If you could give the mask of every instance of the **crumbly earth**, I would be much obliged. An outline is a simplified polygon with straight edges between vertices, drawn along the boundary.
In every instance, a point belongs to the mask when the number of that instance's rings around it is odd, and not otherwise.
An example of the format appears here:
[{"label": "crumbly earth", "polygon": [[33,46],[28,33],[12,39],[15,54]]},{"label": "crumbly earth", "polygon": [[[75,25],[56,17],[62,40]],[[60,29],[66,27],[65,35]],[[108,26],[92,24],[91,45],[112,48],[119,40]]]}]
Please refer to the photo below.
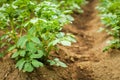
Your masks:
[{"label": "crumbly earth", "polygon": [[15,62],[9,58],[9,55],[7,55],[2,59],[0,59],[0,80],[120,80],[120,62],[119,64],[120,58],[120,51],[118,50],[112,50],[103,54],[102,50],[107,44],[106,45],[106,41],[110,39],[110,36],[105,33],[107,32],[98,32],[99,28],[102,26],[103,26],[100,21],[100,17],[98,16],[98,12],[95,8],[99,2],[97,1],[99,0],[89,0],[89,2],[84,8],[83,6],[84,12],[83,14],[74,13],[73,16],[75,19],[76,20],[72,23],[74,24],[66,25],[63,30],[65,32],[74,34],[77,41],[77,43],[73,43],[71,47],[66,47],[59,45],[59,51],[53,54],[54,57],[57,57],[68,65],[68,68],[64,68],[52,66],[46,66],[35,70],[34,72],[30,73],[24,73],[15,68]]}]

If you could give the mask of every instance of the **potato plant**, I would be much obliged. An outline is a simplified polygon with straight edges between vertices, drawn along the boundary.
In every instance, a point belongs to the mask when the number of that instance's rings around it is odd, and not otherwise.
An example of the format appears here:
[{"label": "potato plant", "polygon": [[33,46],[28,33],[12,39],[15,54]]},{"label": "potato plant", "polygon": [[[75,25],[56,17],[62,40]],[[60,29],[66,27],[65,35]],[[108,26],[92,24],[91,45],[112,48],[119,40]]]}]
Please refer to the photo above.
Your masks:
[{"label": "potato plant", "polygon": [[120,13],[119,8],[120,10],[119,4],[120,6],[120,0],[100,0],[100,5],[97,7],[100,12],[101,16],[101,19],[103,23],[103,24],[107,25],[105,27],[105,29],[108,33],[109,34],[113,36],[113,40],[108,41],[109,45],[110,46],[108,46],[103,50],[106,51],[112,48],[112,49],[115,48],[120,49]]},{"label": "potato plant", "polygon": [[80,6],[83,5],[87,4],[89,2],[85,0],[50,0],[48,1],[53,1],[57,3],[61,2],[59,3],[63,4],[61,5],[61,9],[66,10],[71,10],[75,12],[82,13],[83,11]]},{"label": "potato plant", "polygon": [[71,44],[71,42],[76,42],[76,41],[73,35],[69,33],[67,33],[61,32],[63,26],[66,24],[70,23],[74,20],[72,16],[70,16],[70,12],[71,13],[73,9],[65,9],[68,7],[66,6],[64,10],[61,6],[66,4],[62,2],[58,3],[55,2],[57,1],[42,0],[38,2],[38,0],[4,0],[0,2],[1,3],[0,12],[0,28],[4,33],[0,38],[0,46],[1,48],[5,47],[9,48],[3,52],[1,52],[1,54],[8,53],[12,53],[12,55],[11,57],[16,60],[16,66],[19,70],[23,70],[25,72],[31,72],[36,68],[44,66],[46,64],[54,65],[63,67],[67,67],[67,65],[59,60],[58,58],[51,60],[49,58],[51,51],[56,51],[57,49],[57,44],[61,44],[65,46],[70,46]]}]

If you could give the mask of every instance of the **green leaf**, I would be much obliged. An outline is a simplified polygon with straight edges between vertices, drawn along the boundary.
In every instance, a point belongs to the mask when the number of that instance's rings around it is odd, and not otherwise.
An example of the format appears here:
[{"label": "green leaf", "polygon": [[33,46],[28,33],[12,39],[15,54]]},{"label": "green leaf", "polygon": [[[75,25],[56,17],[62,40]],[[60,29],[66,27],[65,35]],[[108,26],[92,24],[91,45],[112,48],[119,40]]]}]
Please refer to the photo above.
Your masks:
[{"label": "green leaf", "polygon": [[45,54],[44,53],[42,50],[38,50],[39,57],[41,57]]},{"label": "green leaf", "polygon": [[39,44],[40,44],[40,42],[39,38],[35,37],[32,37],[31,40],[36,43]]},{"label": "green leaf", "polygon": [[2,43],[0,46],[0,48],[4,47],[7,43]]},{"label": "green leaf", "polygon": [[65,33],[61,32],[56,35],[58,36],[56,37],[61,38],[65,36]]},{"label": "green leaf", "polygon": [[23,36],[18,40],[17,45],[17,47],[24,48],[25,45],[28,39],[27,40],[27,36]]},{"label": "green leaf", "polygon": [[26,27],[31,23],[29,21],[25,23],[24,22],[23,26]]},{"label": "green leaf", "polygon": [[29,21],[33,24],[37,23],[39,19],[38,18],[34,18]]},{"label": "green leaf", "polygon": [[16,48],[16,45],[12,46],[7,50],[10,51],[11,51]]},{"label": "green leaf", "polygon": [[44,54],[42,50],[38,50],[38,53],[37,54],[33,54],[29,57],[32,58],[41,58]]},{"label": "green leaf", "polygon": [[4,54],[2,53],[0,53],[0,58],[4,57]]},{"label": "green leaf", "polygon": [[39,66],[43,67],[43,63],[40,62],[36,60],[32,60],[32,64],[33,66],[39,68],[37,67],[41,67]]},{"label": "green leaf", "polygon": [[58,62],[59,66],[63,67],[67,67],[68,66],[64,63],[60,61]]},{"label": "green leaf", "polygon": [[59,60],[60,59],[56,58],[53,60],[55,61],[57,66],[66,67],[67,67],[67,65]]},{"label": "green leaf", "polygon": [[74,21],[74,18],[70,15],[68,15],[66,16],[69,21]]},{"label": "green leaf", "polygon": [[65,46],[71,46],[71,42],[69,41],[61,41],[60,43]]},{"label": "green leaf", "polygon": [[32,72],[34,68],[31,64],[32,63],[27,63],[29,62],[25,63],[23,71],[26,72]]},{"label": "green leaf", "polygon": [[31,27],[28,31],[28,35],[34,35],[36,32],[36,28],[35,27]]},{"label": "green leaf", "polygon": [[53,60],[48,60],[46,61],[50,63],[50,65],[55,65],[57,63]]},{"label": "green leaf", "polygon": [[59,60],[60,59],[56,58],[53,60],[48,60],[46,61],[50,63],[50,65],[54,65],[63,67],[67,67],[67,65]]},{"label": "green leaf", "polygon": [[57,39],[53,41],[48,44],[48,47],[53,46],[55,46],[58,42],[59,44],[59,41],[61,40]]},{"label": "green leaf", "polygon": [[19,56],[19,51],[17,51],[14,53],[13,54],[11,58],[15,58]]},{"label": "green leaf", "polygon": [[20,59],[18,62],[17,60],[16,67],[18,67],[19,70],[23,70],[21,69],[23,68],[25,63],[25,59],[24,58]]},{"label": "green leaf", "polygon": [[35,53],[36,51],[35,43],[31,42],[27,42],[26,45],[26,50],[31,52]]},{"label": "green leaf", "polygon": [[66,40],[70,41],[71,42],[76,42],[76,40],[74,36],[70,34],[67,34]]},{"label": "green leaf", "polygon": [[19,53],[21,57],[25,57],[26,51],[24,50],[20,50]]}]

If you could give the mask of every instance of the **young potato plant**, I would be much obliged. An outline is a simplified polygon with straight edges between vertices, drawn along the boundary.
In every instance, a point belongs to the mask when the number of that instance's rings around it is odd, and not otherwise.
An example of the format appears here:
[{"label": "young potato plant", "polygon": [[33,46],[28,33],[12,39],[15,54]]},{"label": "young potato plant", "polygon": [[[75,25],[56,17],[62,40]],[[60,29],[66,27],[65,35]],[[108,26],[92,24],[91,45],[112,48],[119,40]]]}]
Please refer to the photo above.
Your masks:
[{"label": "young potato plant", "polygon": [[[80,6],[84,5],[88,3],[88,1],[84,0],[47,0],[49,1],[53,1],[58,4],[59,2],[60,4],[60,6],[62,10],[68,10],[66,12],[72,11],[80,13],[84,12],[83,11]],[[43,0],[43,1],[44,1],[45,0]]]},{"label": "young potato plant", "polygon": [[65,6],[61,8],[65,9],[70,10],[77,12],[82,13],[83,11],[80,6],[84,5],[88,2],[85,0],[63,0],[63,4],[64,2],[63,6]]},{"label": "young potato plant", "polygon": [[51,51],[56,51],[57,49],[57,44],[61,44],[65,46],[70,46],[71,44],[71,42],[76,42],[74,36],[68,33],[64,34],[66,33],[61,32],[62,28],[65,24],[71,23],[74,19],[67,13],[64,13],[68,10],[61,10],[60,5],[53,2],[47,1],[42,1],[39,3],[35,0],[34,1],[30,0],[16,0],[12,1],[12,0],[9,2],[6,1],[0,8],[0,29],[5,32],[4,33],[0,38],[0,45],[2,49],[5,46],[9,47],[8,48],[7,52],[12,53],[13,53],[11,57],[16,60],[16,68],[25,72],[31,72],[36,68],[41,67],[48,63],[50,63],[50,65],[54,65],[63,67],[67,67],[67,65],[59,60],[58,58],[51,60],[49,58]]},{"label": "young potato plant", "polygon": [[105,27],[105,29],[108,33],[109,34],[113,36],[113,40],[108,41],[109,45],[110,46],[108,46],[103,50],[105,51],[110,50],[108,49],[115,48],[120,49],[120,10],[119,12],[120,8],[119,6],[120,4],[120,0],[101,0],[101,2],[99,6],[98,5],[98,10],[99,10],[101,15],[101,19],[103,23],[103,24],[107,25]]},{"label": "young potato plant", "polygon": [[[31,12],[32,13],[34,12],[35,4],[32,2],[28,0],[27,2],[27,0],[21,1],[22,0],[17,0],[13,2],[12,0],[8,1],[4,0],[5,2],[0,8],[0,28],[3,32],[4,30],[4,32],[3,36],[0,37],[1,41],[0,39],[0,44],[1,48],[5,46],[8,46],[9,47],[13,45],[14,44],[16,44],[20,36],[22,36],[23,32],[26,33],[29,28],[24,27],[24,25],[29,19],[30,21],[31,16]],[[4,51],[3,53],[5,53]]]}]

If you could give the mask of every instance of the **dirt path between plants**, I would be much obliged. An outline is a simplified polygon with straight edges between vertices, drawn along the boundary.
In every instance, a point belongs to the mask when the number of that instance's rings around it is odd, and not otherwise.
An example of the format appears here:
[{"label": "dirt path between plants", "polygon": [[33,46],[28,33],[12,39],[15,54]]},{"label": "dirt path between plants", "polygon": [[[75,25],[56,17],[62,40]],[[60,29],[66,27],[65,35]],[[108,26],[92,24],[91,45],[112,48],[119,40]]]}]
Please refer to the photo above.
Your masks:
[{"label": "dirt path between plants", "polygon": [[72,46],[70,47],[59,46],[59,51],[53,54],[55,58],[56,57],[57,57],[68,65],[68,68],[53,67],[47,66],[35,70],[34,72],[30,73],[24,73],[15,69],[14,61],[6,57],[2,60],[0,62],[0,80],[120,80],[120,62],[119,64],[120,58],[120,51],[114,50],[107,52],[109,53],[104,53],[103,54],[102,49],[107,45],[106,42],[109,38],[109,36],[104,32],[99,33],[98,30],[101,26],[103,26],[100,21],[100,17],[98,16],[98,12],[95,8],[98,3],[98,1],[96,0],[89,0],[89,3],[82,9],[84,9],[84,13],[82,14],[75,13],[73,16],[75,17],[75,21],[71,25],[67,25],[65,26],[63,31],[65,32],[69,32],[75,35],[76,39],[77,39],[77,43],[72,44]]},{"label": "dirt path between plants", "polygon": [[101,26],[103,26],[100,21],[100,17],[98,16],[98,12],[95,8],[98,3],[98,1],[96,0],[90,0],[90,3],[85,7],[84,8],[85,13],[79,16],[80,15],[76,14],[74,15],[75,19],[75,23],[74,21],[73,26],[75,28],[68,29],[68,31],[73,32],[76,36],[78,41],[79,42],[73,45],[75,46],[72,46],[72,51],[70,48],[69,51],[74,53],[75,52],[77,53],[76,57],[80,57],[78,61],[74,64],[77,65],[81,67],[81,69],[83,68],[88,70],[92,72],[90,74],[91,78],[85,79],[86,78],[80,79],[74,79],[77,80],[120,80],[120,62],[119,64],[120,58],[120,51],[114,50],[111,51],[107,53],[103,53],[102,50],[107,44],[106,43],[106,42],[109,38],[109,36],[104,32],[99,33],[98,31]]}]

